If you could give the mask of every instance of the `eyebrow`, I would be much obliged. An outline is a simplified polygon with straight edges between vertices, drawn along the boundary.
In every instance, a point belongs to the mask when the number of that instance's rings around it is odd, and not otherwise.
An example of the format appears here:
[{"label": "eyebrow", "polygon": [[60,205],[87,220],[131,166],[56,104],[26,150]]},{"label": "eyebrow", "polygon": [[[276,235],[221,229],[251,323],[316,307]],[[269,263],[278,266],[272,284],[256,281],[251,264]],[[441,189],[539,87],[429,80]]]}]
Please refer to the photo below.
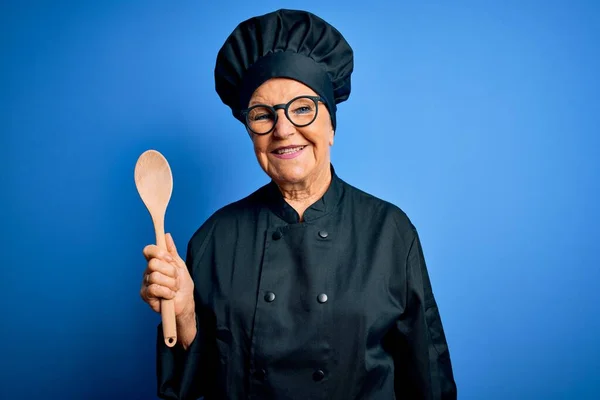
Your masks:
[{"label": "eyebrow", "polygon": [[262,98],[258,98],[260,99],[255,99],[250,101],[248,105],[248,107],[250,107],[254,105],[261,104],[266,104]]},{"label": "eyebrow", "polygon": [[[254,99],[249,102],[248,107],[248,108],[253,106],[256,105],[267,105],[271,106],[274,104],[269,104],[269,103],[265,101],[265,99],[257,95]],[[288,102],[292,99],[296,97],[303,96],[318,96],[318,94],[316,95],[309,94],[305,93],[305,94],[300,93],[302,94],[297,94],[292,96],[284,103],[276,103],[279,104],[284,104]]]}]

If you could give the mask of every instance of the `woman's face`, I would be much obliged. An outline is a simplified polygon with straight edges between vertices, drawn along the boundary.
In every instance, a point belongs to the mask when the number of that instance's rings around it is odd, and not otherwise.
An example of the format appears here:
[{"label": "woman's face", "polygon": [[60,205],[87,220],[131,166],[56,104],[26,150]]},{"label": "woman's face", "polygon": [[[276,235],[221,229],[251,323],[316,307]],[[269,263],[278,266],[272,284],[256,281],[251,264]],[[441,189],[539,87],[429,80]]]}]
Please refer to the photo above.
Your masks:
[{"label": "woman's face", "polygon": [[[308,187],[330,169],[330,148],[333,144],[334,134],[328,109],[323,103],[319,102],[317,119],[309,125],[304,127],[295,127],[286,116],[283,109],[277,110],[278,116],[274,129],[270,133],[263,135],[257,135],[248,130],[254,145],[254,150],[258,161],[262,169],[277,183],[281,185],[298,185],[302,187]],[[304,95],[317,96],[315,92],[307,86],[295,80],[283,78],[272,78],[261,85],[252,95],[248,107],[258,104],[263,104],[271,106],[278,104],[286,104],[295,97]]]}]

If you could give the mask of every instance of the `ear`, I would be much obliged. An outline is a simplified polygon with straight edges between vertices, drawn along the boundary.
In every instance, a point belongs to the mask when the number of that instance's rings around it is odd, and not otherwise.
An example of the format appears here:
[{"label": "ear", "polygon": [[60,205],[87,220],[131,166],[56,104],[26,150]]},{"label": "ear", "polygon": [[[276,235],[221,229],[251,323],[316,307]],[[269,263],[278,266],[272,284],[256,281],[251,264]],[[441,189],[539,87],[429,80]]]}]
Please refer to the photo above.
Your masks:
[{"label": "ear", "polygon": [[333,146],[334,142],[335,131],[332,128],[329,136],[329,145],[332,146]]}]

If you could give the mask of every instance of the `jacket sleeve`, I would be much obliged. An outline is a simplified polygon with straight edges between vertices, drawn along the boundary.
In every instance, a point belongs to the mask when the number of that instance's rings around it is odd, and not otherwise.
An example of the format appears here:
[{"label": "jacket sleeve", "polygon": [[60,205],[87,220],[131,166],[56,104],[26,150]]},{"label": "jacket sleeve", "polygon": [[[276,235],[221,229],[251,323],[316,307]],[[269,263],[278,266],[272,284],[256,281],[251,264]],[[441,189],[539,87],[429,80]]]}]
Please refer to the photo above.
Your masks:
[{"label": "jacket sleeve", "polygon": [[[169,347],[165,344],[162,329],[162,324],[158,324],[157,333],[156,351],[157,357],[157,396],[162,399],[193,400],[209,395],[214,372],[214,368],[210,368],[212,357],[209,325],[196,299],[196,325],[197,333],[194,341],[185,351],[179,342],[174,347]],[[198,253],[193,250],[193,238],[188,245],[186,264],[193,280],[194,255]]]},{"label": "jacket sleeve", "polygon": [[203,358],[203,340],[198,322],[196,322],[197,332],[196,337],[189,348],[185,351],[179,343],[171,348],[165,344],[161,324],[157,327],[157,371],[158,397],[162,399],[183,400],[200,398],[203,394],[204,384],[204,380],[202,374],[201,361]]},{"label": "jacket sleeve", "polygon": [[439,311],[434,297],[419,238],[413,227],[413,237],[406,260],[406,287],[405,310],[397,322],[396,338],[394,347],[395,379],[396,398],[425,399],[436,400],[440,399],[451,400],[457,399],[457,389],[453,374],[449,352]]}]

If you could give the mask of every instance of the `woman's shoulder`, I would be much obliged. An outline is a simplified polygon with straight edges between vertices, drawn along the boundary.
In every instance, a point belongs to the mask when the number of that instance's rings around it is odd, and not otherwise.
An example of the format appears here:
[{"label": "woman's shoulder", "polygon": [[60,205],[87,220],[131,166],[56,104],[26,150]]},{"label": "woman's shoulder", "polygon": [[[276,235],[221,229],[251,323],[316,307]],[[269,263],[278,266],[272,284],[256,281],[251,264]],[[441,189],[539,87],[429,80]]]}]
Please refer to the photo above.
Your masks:
[{"label": "woman's shoulder", "polygon": [[345,188],[346,200],[351,209],[356,213],[364,216],[368,215],[370,220],[377,223],[388,222],[393,222],[400,231],[414,231],[415,227],[405,211],[399,206],[389,201],[367,192],[359,188],[344,181],[342,181]]}]

